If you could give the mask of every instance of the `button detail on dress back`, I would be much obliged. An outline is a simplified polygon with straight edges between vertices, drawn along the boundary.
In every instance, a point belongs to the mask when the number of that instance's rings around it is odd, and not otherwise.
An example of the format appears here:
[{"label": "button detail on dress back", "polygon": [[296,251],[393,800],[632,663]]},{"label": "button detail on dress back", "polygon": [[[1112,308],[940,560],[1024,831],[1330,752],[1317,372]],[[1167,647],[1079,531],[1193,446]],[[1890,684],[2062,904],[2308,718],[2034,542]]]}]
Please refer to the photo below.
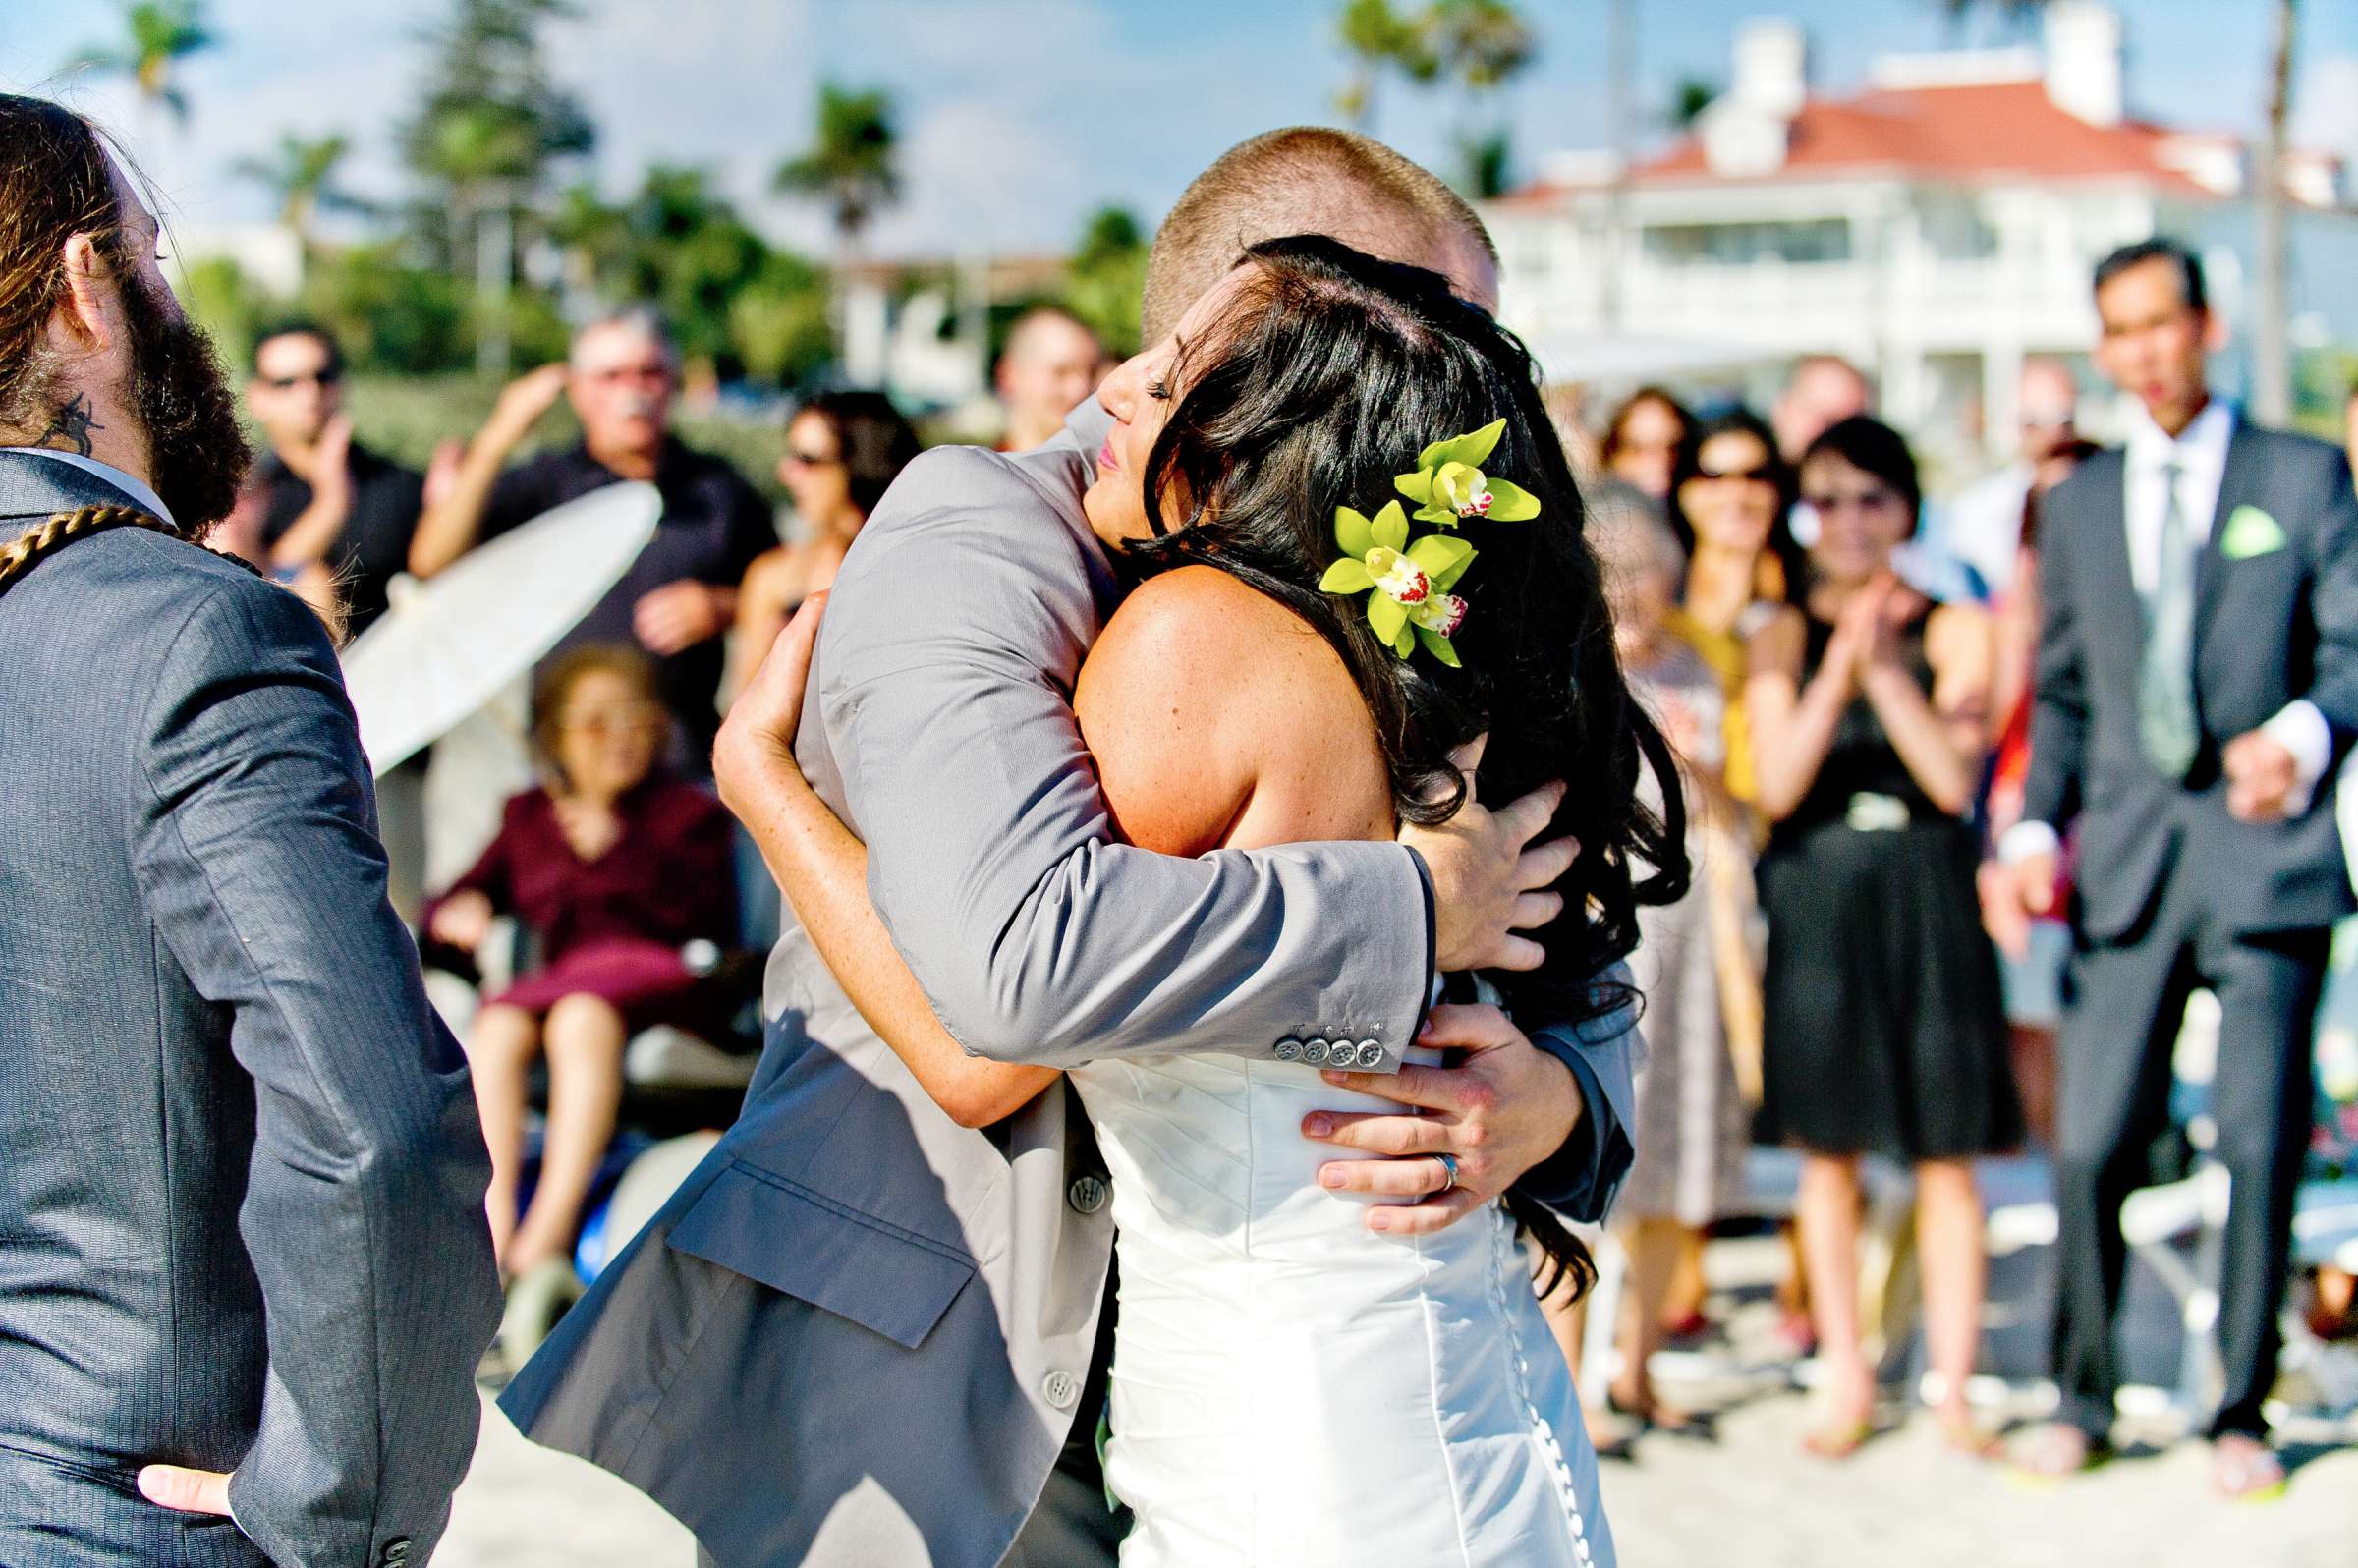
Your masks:
[{"label": "button detail on dress back", "polygon": [[1080,1392],[1080,1380],[1061,1369],[1048,1372],[1042,1382],[1042,1392],[1049,1405],[1058,1410],[1070,1409],[1078,1399]]}]

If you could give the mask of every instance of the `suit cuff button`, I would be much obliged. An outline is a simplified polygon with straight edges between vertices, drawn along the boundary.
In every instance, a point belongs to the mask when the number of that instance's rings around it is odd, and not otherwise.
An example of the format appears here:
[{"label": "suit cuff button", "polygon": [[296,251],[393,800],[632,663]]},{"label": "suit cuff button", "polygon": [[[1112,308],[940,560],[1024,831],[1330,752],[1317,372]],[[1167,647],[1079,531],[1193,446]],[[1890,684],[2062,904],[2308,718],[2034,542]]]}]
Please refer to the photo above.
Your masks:
[{"label": "suit cuff button", "polygon": [[1297,1062],[1303,1058],[1304,1048],[1303,1043],[1300,1039],[1290,1036],[1277,1041],[1272,1052],[1277,1060],[1285,1062]]}]

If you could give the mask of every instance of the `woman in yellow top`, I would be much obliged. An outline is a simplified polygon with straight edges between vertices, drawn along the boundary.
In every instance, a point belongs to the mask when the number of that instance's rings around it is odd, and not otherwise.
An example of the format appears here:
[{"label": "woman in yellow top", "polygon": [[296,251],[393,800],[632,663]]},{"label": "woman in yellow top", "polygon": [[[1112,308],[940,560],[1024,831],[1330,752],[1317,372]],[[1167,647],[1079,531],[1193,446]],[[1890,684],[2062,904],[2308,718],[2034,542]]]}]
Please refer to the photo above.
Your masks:
[{"label": "woman in yellow top", "polygon": [[[1724,693],[1719,800],[1738,814],[1713,826],[1713,852],[1699,861],[1698,875],[1707,896],[1725,1036],[1744,1098],[1757,1104],[1761,1092],[1762,996],[1755,956],[1752,859],[1766,839],[1755,802],[1754,751],[1743,699],[1748,638],[1783,603],[1798,554],[1784,523],[1797,494],[1793,473],[1780,459],[1770,427],[1750,411],[1739,406],[1700,421],[1676,455],[1666,512],[1688,559],[1681,598],[1665,619],[1664,630],[1693,649],[1719,682]],[[1684,1333],[1703,1327],[1702,1235],[1690,1234],[1669,1298],[1670,1330]],[[1807,1325],[1799,1296],[1787,1304],[1791,1322]]]}]

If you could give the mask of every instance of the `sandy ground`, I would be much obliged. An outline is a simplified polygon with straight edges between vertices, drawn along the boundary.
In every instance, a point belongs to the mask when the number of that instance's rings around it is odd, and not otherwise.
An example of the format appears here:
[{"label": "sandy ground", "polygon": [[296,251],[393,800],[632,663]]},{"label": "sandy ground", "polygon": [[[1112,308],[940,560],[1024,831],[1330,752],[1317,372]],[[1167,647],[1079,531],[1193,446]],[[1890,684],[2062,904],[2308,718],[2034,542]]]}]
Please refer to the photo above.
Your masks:
[{"label": "sandy ground", "polygon": [[[1799,1448],[1809,1416],[1805,1398],[1788,1394],[1755,1401],[1724,1415],[1717,1446],[1658,1436],[1639,1440],[1634,1461],[1605,1466],[1605,1493],[1622,1562],[1630,1568],[2098,1568],[2228,1564],[2236,1568],[2349,1568],[2358,1563],[2358,1449],[2303,1451],[2286,1498],[2273,1504],[2228,1506],[2211,1497],[2203,1449],[2183,1443],[2154,1457],[2126,1459],[2063,1490],[2034,1495],[2001,1471],[1953,1456],[1925,1423],[1913,1423],[1837,1468],[1806,1457]],[[529,1444],[491,1410],[475,1469],[459,1497],[438,1568],[692,1568],[695,1550],[685,1529],[625,1484],[586,1465]]]},{"label": "sandy ground", "polygon": [[[2280,1501],[2230,1506],[2211,1493],[2206,1447],[2175,1436],[2182,1425],[2163,1413],[2124,1426],[2122,1437],[2144,1448],[2059,1489],[2030,1490],[2003,1467],[1950,1453],[1926,1420],[1906,1421],[1839,1466],[1802,1452],[1814,1407],[1769,1347],[1776,1314],[1768,1294],[1782,1254],[1773,1241],[1715,1244],[1711,1267],[1718,1331],[1705,1348],[1656,1363],[1666,1398],[1718,1414],[1716,1442],[1645,1434],[1629,1459],[1604,1465],[1605,1503],[1626,1568],[2358,1568],[2358,1423],[2295,1422],[2286,1431],[2293,1480]],[[436,1563],[443,1568],[693,1568],[694,1545],[679,1524],[613,1477],[527,1442],[488,1405],[482,1444]],[[1993,1422],[2026,1420],[2037,1412],[2048,1260],[2032,1253],[1994,1265],[1983,1370],[2004,1379]],[[2168,1311],[2149,1282],[2132,1279],[2130,1363],[2161,1375],[2176,1352]]]}]

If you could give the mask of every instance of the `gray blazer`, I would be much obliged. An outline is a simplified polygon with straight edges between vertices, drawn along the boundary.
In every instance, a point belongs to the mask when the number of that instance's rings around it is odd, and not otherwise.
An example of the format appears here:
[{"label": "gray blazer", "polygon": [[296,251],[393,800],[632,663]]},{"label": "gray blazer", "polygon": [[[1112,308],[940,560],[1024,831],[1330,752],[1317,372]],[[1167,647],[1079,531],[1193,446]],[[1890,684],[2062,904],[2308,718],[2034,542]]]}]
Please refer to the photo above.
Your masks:
[{"label": "gray blazer", "polygon": [[[2109,941],[2134,930],[2172,868],[2181,866],[2239,931],[2328,926],[2352,907],[2349,879],[2333,811],[2330,769],[2310,812],[2281,824],[2241,823],[2227,812],[2218,754],[2225,742],[2260,726],[2295,699],[2306,698],[2325,714],[2339,757],[2358,731],[2358,498],[2341,451],[2308,437],[2238,422],[2231,438],[2208,545],[2197,562],[2195,660],[2202,748],[2184,785],[2167,781],[2147,761],[2138,734],[2137,681],[2146,631],[2127,549],[2124,458],[2117,450],[2095,456],[2043,502],[2040,540],[2043,618],[2024,816],[2062,827],[2077,817],[2080,835],[2075,873],[2080,925],[2091,938]],[[2286,539],[2280,547],[2234,561],[2222,549],[2228,517],[2249,504],[2275,518]]]},{"label": "gray blazer", "polygon": [[[741,1120],[513,1383],[502,1404],[532,1437],[584,1455],[640,1485],[690,1526],[722,1568],[806,1564],[990,1568],[1026,1521],[1075,1418],[1093,1347],[1112,1239],[1104,1167],[1077,1102],[1062,1084],[984,1132],[953,1125],[860,1019],[800,930],[789,930],[769,966],[769,1043]],[[953,447],[923,455],[889,491],[845,561],[823,625],[797,755],[814,787],[868,843],[873,901],[946,1027],[970,1050],[1000,1059],[1066,1065],[1126,1052],[1214,1051],[1268,1059],[1286,1042],[1344,1041],[1389,1070],[1421,1021],[1431,977],[1429,896],[1417,858],[1394,844],[1337,844],[1174,860],[1118,845],[1068,703],[1081,663],[1119,593],[1107,560],[1080,511],[1086,434],[1020,457]],[[1580,1215],[1600,1214],[1627,1164],[1635,1035],[1627,1018],[1547,1038],[1587,1086],[1593,1115],[1534,1190]]]},{"label": "gray blazer", "polygon": [[[472,1452],[480,1413],[471,1375],[498,1314],[482,1197],[488,1171],[462,1056],[425,1002],[414,946],[388,905],[366,767],[328,639],[301,601],[215,555],[143,530],[120,529],[66,545],[0,597],[0,1563],[165,1563],[212,1568],[392,1568],[429,1555]],[[128,499],[97,476],[46,458],[0,453],[0,540],[62,509]],[[139,1497],[133,1476],[149,1461],[232,1472],[236,1522],[172,1513]]]}]

